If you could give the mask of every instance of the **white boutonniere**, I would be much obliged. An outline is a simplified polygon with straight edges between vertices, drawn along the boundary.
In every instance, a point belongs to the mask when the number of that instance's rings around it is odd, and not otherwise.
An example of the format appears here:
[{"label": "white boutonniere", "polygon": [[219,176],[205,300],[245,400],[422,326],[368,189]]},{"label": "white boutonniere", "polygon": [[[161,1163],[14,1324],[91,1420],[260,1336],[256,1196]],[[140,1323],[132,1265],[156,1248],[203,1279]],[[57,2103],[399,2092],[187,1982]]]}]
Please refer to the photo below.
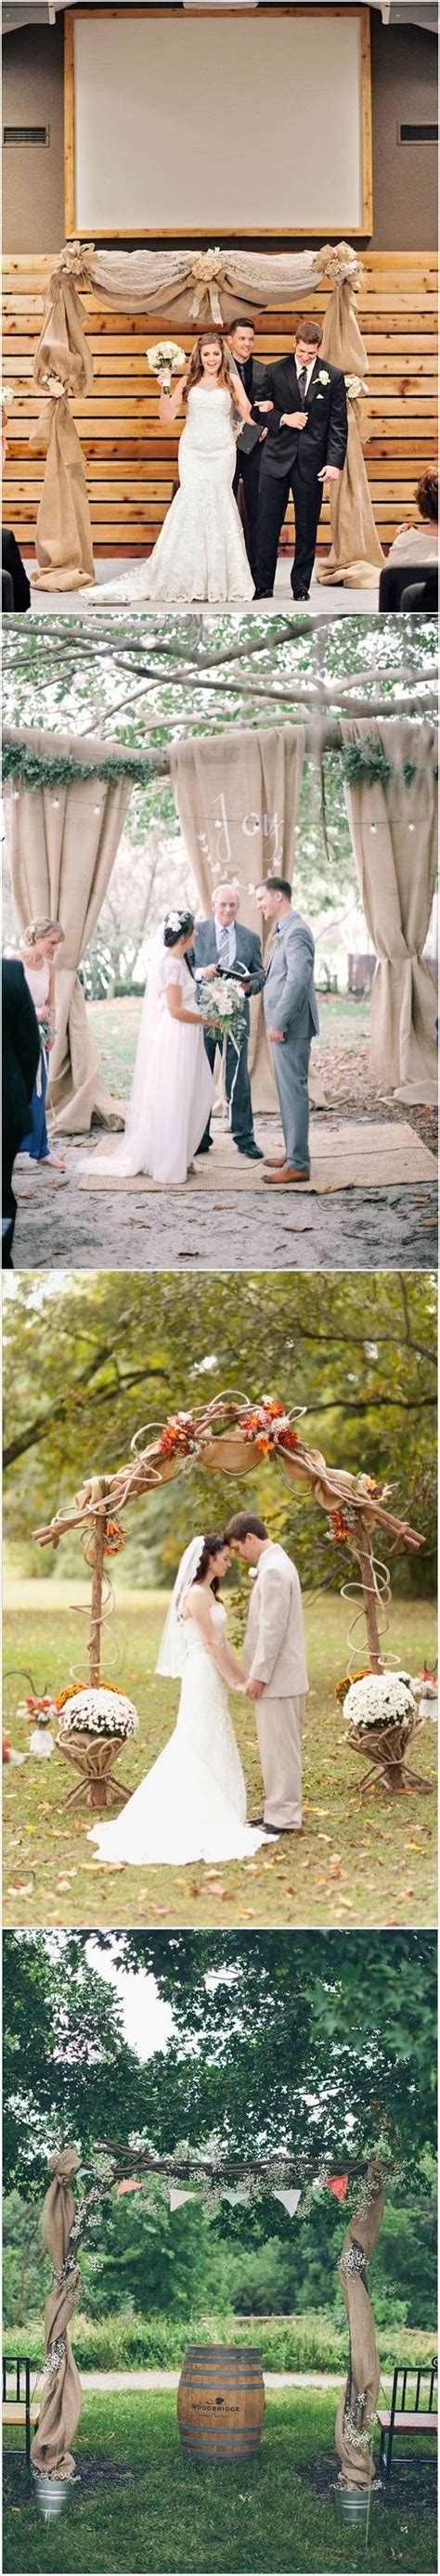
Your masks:
[{"label": "white boutonniere", "polygon": [[318,381],[323,384],[330,384],[330,378],[329,371],[322,368],[319,372]]}]

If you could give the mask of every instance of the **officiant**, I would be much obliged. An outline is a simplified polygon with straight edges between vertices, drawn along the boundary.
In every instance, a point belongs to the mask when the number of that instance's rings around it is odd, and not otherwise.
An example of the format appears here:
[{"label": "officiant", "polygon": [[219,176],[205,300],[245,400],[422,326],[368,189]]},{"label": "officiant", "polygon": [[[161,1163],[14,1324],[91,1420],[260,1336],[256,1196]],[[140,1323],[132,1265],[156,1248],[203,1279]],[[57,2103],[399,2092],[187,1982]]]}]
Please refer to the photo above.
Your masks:
[{"label": "officiant", "polygon": [[[227,1102],[231,1104],[231,1130],[238,1152],[249,1159],[264,1159],[255,1139],[248,1062],[248,1047],[250,1028],[249,996],[263,990],[265,977],[260,940],[256,933],[238,924],[239,896],[236,885],[226,881],[219,884],[213,896],[212,917],[197,924],[193,952],[195,980],[204,980],[220,973],[234,976],[240,984],[244,999],[244,1027],[238,1053],[232,1039],[228,1037],[225,1047],[225,1085]],[[218,1040],[214,1032],[205,1029],[205,1048],[213,1071]],[[212,1144],[209,1120],[197,1152],[208,1153]]]},{"label": "officiant", "polygon": [[345,461],[348,437],[347,395],[343,371],[321,360],[322,327],[313,317],[297,324],[295,352],[265,370],[265,396],[271,399],[273,408],[268,418],[267,440],[263,447],[259,489],[256,598],[273,596],[278,546],[290,492],[293,498],[295,517],[295,546],[291,577],[292,596],[299,600],[308,600],[315,556],[316,540],[325,484],[338,481]]},{"label": "officiant", "polygon": [[[240,481],[243,485],[245,508],[245,521],[244,532],[247,552],[254,583],[257,579],[257,536],[260,466],[267,431],[261,411],[251,423],[239,424],[237,436],[237,462],[233,485],[234,496],[238,500]],[[228,335],[228,344],[233,364],[239,375],[251,405],[259,398],[260,404],[264,404],[266,369],[255,353],[255,326],[251,319],[233,319]]]}]

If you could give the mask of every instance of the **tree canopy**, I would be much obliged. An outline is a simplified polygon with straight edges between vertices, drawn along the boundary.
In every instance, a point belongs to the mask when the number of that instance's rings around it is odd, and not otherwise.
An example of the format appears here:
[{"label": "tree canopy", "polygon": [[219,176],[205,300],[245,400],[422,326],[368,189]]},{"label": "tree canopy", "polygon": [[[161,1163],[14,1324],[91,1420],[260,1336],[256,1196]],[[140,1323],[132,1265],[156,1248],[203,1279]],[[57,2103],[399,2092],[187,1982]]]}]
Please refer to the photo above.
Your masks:
[{"label": "tree canopy", "polygon": [[[118,1996],[89,1961],[89,1934],[6,1933],[4,1944],[5,2109],[5,2180],[31,2197],[43,2186],[47,2155],[62,2140],[76,2143],[86,2164],[102,2141],[125,2141],[141,2132],[158,2153],[169,2154],[182,2138],[200,2149],[217,2132],[225,2157],[263,2156],[277,2151],[342,2162],[370,2152],[380,2137],[405,2161],[405,2197],[423,2188],[423,2158],[434,2141],[436,1942],[432,1934],[250,1933],[138,1933],[133,1930],[92,1936],[121,1967],[152,1973],[174,2016],[170,2044],[143,2063],[124,2041]],[[255,2212],[256,2225],[279,2233],[279,2211],[264,2201]],[[220,2225],[233,2234],[236,2214],[225,2206]],[[139,2037],[142,2045],[143,1986],[139,1985]]]},{"label": "tree canopy", "polygon": [[[127,1456],[134,1431],[181,1408],[191,1411],[226,1389],[258,1399],[267,1391],[305,1408],[308,1439],[323,1449],[329,1464],[364,1470],[390,1483],[393,1506],[421,1530],[426,1542],[418,1557],[397,1556],[393,1565],[393,1589],[431,1591],[435,1581],[436,1285],[427,1273],[336,1274],[248,1275],[243,1280],[208,1274],[191,1281],[191,1298],[179,1277],[103,1272],[44,1278],[25,1273],[9,1284],[4,1306],[5,1462],[5,1537],[16,1548],[23,1571],[52,1577],[82,1570],[78,1541],[73,1537],[39,1557],[31,1532],[66,1505],[91,1470],[112,1470]],[[197,1460],[186,1475],[136,1504],[125,1516],[126,1550],[118,1562],[118,1582],[169,1583],[195,1514],[200,1527],[220,1523],[243,1498],[243,1486],[220,1476],[212,1483]],[[294,1549],[303,1582],[338,1585],[341,1562],[329,1545],[326,1521],[309,1499],[284,1486],[276,1467],[263,1461],[249,1491],[276,1534]]]}]

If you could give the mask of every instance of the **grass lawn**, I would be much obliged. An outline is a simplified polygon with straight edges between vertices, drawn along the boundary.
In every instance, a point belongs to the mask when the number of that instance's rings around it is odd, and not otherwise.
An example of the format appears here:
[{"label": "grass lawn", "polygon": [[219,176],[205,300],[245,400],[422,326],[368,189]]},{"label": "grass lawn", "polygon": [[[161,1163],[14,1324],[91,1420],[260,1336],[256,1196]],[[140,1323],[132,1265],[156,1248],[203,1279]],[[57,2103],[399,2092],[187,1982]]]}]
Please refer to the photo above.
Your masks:
[{"label": "grass lawn", "polygon": [[[132,1074],[142,1006],[140,997],[129,996],[111,1001],[93,1002],[88,1005],[88,1016],[93,1037],[99,1049],[104,1080],[110,1082],[113,1090],[120,1088],[123,1097]],[[351,1046],[360,1039],[368,1038],[370,1030],[370,999],[368,995],[356,999],[347,993],[339,996],[319,995],[320,1029],[320,1049],[330,1048],[336,1042]]]},{"label": "grass lawn", "polygon": [[405,2444],[405,2459],[399,2445],[389,2498],[372,2502],[368,2539],[342,2531],[331,2491],[337,2475],[334,2433],[337,2393],[297,2389],[269,2395],[260,2457],[218,2468],[196,2466],[183,2459],[179,2443],[174,2396],[165,2392],[86,2395],[75,2449],[79,2478],[63,2517],[53,2526],[42,2525],[33,2502],[19,2501],[19,2481],[7,2472],[7,2489],[15,2500],[5,2506],[4,2569],[25,2576],[64,2576],[64,2571],[117,2573],[192,2576],[193,2570],[221,2576],[221,2571],[278,2571],[333,2576],[333,2571],[379,2570],[381,2576],[398,2567],[407,2572],[436,2570],[436,2522],[429,2464]]},{"label": "grass lawn", "polygon": [[[310,1682],[305,1742],[305,1831],[299,1843],[281,1839],[245,1863],[181,1868],[114,1869],[97,1862],[86,1834],[92,1819],[84,1804],[66,1813],[63,1803],[76,1775],[56,1752],[48,1762],[5,1767],[5,1921],[10,1925],[114,1924],[223,1925],[226,1913],[230,1925],[375,1925],[426,1924],[436,1921],[436,1830],[434,1797],[413,1790],[394,1801],[376,1784],[360,1794],[359,1781],[365,1764],[346,1745],[343,1719],[334,1699],[334,1683],[347,1667],[347,1609],[337,1597],[326,1593],[323,1601],[305,1603]],[[169,1737],[177,1708],[178,1686],[155,1679],[154,1668],[163,1614],[157,1595],[126,1593],[120,1588],[115,1624],[121,1652],[120,1681],[139,1708],[140,1733],[117,1757],[121,1779],[133,1789]],[[57,1597],[57,1585],[47,1585],[47,1607],[42,1606],[43,1584],[21,1586],[22,1605],[5,1614],[4,1666],[27,1666],[40,1690],[61,1690],[73,1668],[81,1669],[86,1624]],[[435,1618],[432,1604],[397,1602],[391,1610],[388,1641],[405,1669],[416,1671],[435,1654]],[[238,1697],[232,1707],[247,1781],[249,1815],[261,1813],[261,1786],[252,1708]],[[26,1685],[5,1678],[5,1716],[15,1748],[26,1750],[29,1728],[13,1714]],[[435,1768],[435,1729],[428,1724],[415,1740],[414,1767],[433,1780]]]}]

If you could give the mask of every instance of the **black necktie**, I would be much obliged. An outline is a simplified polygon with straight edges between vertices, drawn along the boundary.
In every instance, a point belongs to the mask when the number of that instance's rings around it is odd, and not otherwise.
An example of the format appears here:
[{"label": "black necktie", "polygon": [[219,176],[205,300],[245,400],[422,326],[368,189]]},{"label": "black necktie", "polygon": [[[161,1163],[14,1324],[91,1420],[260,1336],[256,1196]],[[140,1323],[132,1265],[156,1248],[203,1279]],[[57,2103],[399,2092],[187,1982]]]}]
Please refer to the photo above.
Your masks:
[{"label": "black necktie", "polygon": [[304,402],[305,397],[307,369],[304,366],[297,370],[297,378],[302,402]]}]

